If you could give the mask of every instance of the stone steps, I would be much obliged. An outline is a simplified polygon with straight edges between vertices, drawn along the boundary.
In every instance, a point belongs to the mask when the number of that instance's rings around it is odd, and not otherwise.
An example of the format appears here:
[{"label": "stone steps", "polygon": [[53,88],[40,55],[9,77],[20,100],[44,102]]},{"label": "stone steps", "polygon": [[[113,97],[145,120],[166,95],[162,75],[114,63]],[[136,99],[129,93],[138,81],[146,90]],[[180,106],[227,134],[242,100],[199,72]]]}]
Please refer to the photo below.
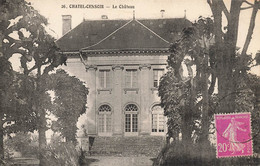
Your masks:
[{"label": "stone steps", "polygon": [[165,143],[165,137],[159,136],[138,136],[134,137],[95,137],[93,143],[93,144],[90,149],[90,153],[93,155],[109,155],[130,156],[156,156],[164,145]]}]

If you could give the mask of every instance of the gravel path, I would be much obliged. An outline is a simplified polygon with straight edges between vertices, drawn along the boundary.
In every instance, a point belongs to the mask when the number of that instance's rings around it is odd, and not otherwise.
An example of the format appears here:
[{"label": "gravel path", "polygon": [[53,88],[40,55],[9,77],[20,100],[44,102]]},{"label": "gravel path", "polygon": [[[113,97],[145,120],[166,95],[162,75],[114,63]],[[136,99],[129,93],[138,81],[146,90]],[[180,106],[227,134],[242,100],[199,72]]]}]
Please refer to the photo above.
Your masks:
[{"label": "gravel path", "polygon": [[90,165],[88,166],[152,166],[153,162],[153,158],[151,157],[121,157],[103,156],[92,156],[87,159],[90,161]]}]

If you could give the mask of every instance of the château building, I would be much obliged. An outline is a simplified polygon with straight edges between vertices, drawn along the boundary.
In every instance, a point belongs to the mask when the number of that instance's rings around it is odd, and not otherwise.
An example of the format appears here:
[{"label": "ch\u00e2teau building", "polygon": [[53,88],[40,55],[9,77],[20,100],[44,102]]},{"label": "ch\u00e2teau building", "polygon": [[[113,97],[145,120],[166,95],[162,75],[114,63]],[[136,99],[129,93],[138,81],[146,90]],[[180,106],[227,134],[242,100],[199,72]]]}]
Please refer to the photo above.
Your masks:
[{"label": "ch\u00e2teau building", "polygon": [[64,35],[56,41],[62,53],[67,55],[68,59],[66,70],[83,80],[87,83],[89,90],[87,105],[85,126],[87,127],[87,132],[88,136],[99,138],[104,137],[121,137],[125,138],[131,136],[135,138],[165,136],[167,131],[166,124],[166,119],[163,114],[163,110],[159,104],[158,89],[160,77],[166,72],[167,60],[170,45],[180,37],[182,29],[190,25],[190,22],[184,18],[139,19],[125,20],[110,20],[103,16],[101,20],[85,20],[75,28],[71,29],[71,15],[63,15],[63,31]]}]

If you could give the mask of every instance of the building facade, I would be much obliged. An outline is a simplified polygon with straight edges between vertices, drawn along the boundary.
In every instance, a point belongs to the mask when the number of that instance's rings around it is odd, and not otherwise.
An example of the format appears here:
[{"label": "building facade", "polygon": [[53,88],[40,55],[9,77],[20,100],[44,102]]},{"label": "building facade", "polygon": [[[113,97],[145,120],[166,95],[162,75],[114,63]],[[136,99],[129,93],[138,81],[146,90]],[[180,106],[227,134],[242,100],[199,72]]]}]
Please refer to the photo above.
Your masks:
[{"label": "building facade", "polygon": [[107,20],[84,21],[79,25],[73,29],[67,32],[68,27],[71,27],[71,16],[64,16],[63,26],[65,27],[64,34],[61,38],[56,41],[57,45],[61,48],[61,52],[68,56],[67,70],[74,75],[85,81],[89,90],[87,110],[85,124],[89,136],[111,137],[116,136],[165,136],[167,131],[166,124],[166,119],[163,114],[163,110],[160,106],[160,99],[158,95],[158,89],[160,78],[166,71],[167,61],[170,45],[180,37],[182,29],[190,25],[189,21],[183,18],[165,19],[152,19],[138,20],[134,18],[131,20]]}]

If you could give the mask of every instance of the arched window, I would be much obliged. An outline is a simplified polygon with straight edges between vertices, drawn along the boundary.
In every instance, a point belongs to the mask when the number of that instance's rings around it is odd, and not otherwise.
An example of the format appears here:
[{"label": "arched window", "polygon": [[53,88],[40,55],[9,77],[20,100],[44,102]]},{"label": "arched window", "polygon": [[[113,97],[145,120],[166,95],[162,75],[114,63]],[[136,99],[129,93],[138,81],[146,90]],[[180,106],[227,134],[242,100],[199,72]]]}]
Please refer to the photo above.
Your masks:
[{"label": "arched window", "polygon": [[163,110],[160,105],[156,105],[152,107],[152,132],[155,133],[161,133],[165,132],[165,118]]},{"label": "arched window", "polygon": [[99,133],[110,133],[112,131],[111,122],[112,121],[111,118],[111,107],[108,105],[101,105],[98,110],[98,119],[99,125],[98,129]]},{"label": "arched window", "polygon": [[138,130],[138,117],[137,115],[138,111],[138,107],[134,104],[128,104],[125,108],[125,132],[137,132]]}]

